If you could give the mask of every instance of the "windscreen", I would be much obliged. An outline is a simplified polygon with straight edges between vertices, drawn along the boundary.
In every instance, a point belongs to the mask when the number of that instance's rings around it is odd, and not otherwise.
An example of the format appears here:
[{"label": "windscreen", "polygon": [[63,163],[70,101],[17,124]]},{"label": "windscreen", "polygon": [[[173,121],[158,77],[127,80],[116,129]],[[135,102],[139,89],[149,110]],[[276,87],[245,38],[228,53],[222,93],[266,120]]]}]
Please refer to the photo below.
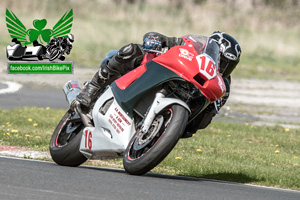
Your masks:
[{"label": "windscreen", "polygon": [[193,41],[193,45],[198,54],[205,54],[211,57],[212,60],[215,61],[215,66],[218,70],[219,56],[219,45],[212,39],[208,37],[201,35],[195,35],[191,34],[193,35],[185,35],[184,37],[192,41]]}]

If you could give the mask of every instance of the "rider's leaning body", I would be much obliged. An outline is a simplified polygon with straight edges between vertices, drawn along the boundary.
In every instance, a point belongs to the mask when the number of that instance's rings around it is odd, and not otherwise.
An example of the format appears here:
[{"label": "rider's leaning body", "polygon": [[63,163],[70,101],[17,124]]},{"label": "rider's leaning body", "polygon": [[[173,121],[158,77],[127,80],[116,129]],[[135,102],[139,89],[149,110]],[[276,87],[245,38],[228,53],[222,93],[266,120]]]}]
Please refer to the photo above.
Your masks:
[{"label": "rider's leaning body", "polygon": [[[86,86],[76,99],[80,104],[86,107],[90,107],[91,103],[94,102],[104,88],[115,80],[129,71],[134,69],[140,65],[143,59],[145,53],[144,48],[158,50],[162,48],[167,48],[169,49],[177,45],[184,45],[184,42],[182,38],[172,37],[168,37],[162,34],[155,32],[149,32],[143,36],[143,44],[128,44],[121,48],[115,55],[108,59],[109,58],[104,59],[100,64],[100,68],[94,76],[92,80]],[[217,42],[220,48],[220,72],[226,86],[226,93],[222,98],[216,101],[216,104],[212,103],[187,126],[183,137],[189,137],[199,129],[203,129],[207,127],[220,108],[225,104],[229,96],[231,79],[230,75],[239,62],[241,53],[241,48],[238,42],[231,36],[227,33],[216,31],[209,37]]]}]

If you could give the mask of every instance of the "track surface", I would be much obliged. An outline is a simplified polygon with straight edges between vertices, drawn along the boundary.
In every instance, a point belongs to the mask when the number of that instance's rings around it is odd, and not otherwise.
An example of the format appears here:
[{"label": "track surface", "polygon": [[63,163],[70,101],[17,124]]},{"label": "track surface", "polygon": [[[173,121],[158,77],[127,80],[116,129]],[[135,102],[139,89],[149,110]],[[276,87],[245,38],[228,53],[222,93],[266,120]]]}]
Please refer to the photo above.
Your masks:
[{"label": "track surface", "polygon": [[[28,84],[24,84],[20,89],[14,92],[4,93],[2,94],[0,93],[0,108],[12,109],[13,108],[27,106],[46,107],[62,109],[68,109],[68,105],[65,99],[62,89],[53,88],[48,86],[39,86],[37,87],[33,85]],[[8,88],[6,83],[0,82],[0,92],[3,91]]]},{"label": "track surface", "polygon": [[119,200],[146,199],[175,200],[180,199],[223,200],[296,200],[300,200],[300,192],[260,187],[224,182],[192,178],[173,176],[167,176],[149,173],[143,176],[132,176],[127,174],[122,170],[118,170],[90,167],[79,167],[75,168],[59,166],[50,162],[43,162],[20,159],[15,159],[4,157],[0,157],[0,181],[0,200],[40,200],[61,199],[68,200],[85,199],[89,200],[98,199]]}]

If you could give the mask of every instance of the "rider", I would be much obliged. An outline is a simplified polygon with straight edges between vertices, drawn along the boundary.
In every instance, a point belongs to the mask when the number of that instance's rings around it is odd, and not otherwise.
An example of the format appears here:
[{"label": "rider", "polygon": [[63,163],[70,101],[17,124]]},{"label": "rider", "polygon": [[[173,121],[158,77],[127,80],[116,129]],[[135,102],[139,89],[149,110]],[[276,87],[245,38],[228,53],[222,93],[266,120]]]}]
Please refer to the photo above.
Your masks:
[{"label": "rider", "polygon": [[67,53],[69,55],[72,48],[72,44],[74,41],[74,35],[72,34],[68,34],[66,38],[65,37],[61,37],[53,38],[49,43],[46,48],[47,48],[46,53],[46,57],[49,58],[53,50],[57,48],[58,47],[62,47],[62,48],[64,51],[59,57],[60,60],[64,60],[65,59],[65,55],[64,57],[63,53]]},{"label": "rider", "polygon": [[[81,93],[77,96],[76,100],[82,105],[86,107],[90,106],[105,87],[110,84],[115,80],[129,71],[132,70],[140,65],[143,59],[145,53],[143,47],[159,50],[162,48],[170,48],[177,45],[184,45],[184,41],[182,38],[168,37],[156,32],[149,32],[143,36],[144,41],[143,45],[139,44],[128,44],[123,47],[115,54],[105,58],[100,64],[100,68],[89,83],[85,87]],[[207,127],[220,108],[225,104],[229,96],[230,90],[230,73],[234,70],[240,59],[241,49],[239,43],[231,36],[227,33],[216,31],[209,37],[217,42],[220,47],[220,70],[226,86],[226,93],[222,98],[211,104],[187,126],[183,137],[189,137],[199,129],[203,129]]]}]

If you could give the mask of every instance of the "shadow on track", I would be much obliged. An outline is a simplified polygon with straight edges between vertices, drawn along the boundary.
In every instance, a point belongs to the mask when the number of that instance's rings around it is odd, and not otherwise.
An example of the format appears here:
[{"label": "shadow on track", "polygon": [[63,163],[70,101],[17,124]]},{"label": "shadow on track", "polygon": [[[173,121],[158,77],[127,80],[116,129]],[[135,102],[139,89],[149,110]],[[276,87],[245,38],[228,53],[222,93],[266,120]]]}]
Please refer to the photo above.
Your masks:
[{"label": "shadow on track", "polygon": [[[194,181],[201,181],[218,182],[222,183],[226,182],[232,184],[250,183],[253,182],[262,181],[264,180],[260,179],[253,178],[244,174],[228,173],[205,174],[204,174],[200,177],[193,177],[177,175],[169,175],[149,172],[141,176],[146,177],[159,178],[175,180]],[[79,166],[82,168],[92,169],[110,172],[115,172],[120,173],[127,174],[124,169],[118,169],[108,168],[89,166]],[[135,175],[129,175],[132,176],[137,176]]]}]

